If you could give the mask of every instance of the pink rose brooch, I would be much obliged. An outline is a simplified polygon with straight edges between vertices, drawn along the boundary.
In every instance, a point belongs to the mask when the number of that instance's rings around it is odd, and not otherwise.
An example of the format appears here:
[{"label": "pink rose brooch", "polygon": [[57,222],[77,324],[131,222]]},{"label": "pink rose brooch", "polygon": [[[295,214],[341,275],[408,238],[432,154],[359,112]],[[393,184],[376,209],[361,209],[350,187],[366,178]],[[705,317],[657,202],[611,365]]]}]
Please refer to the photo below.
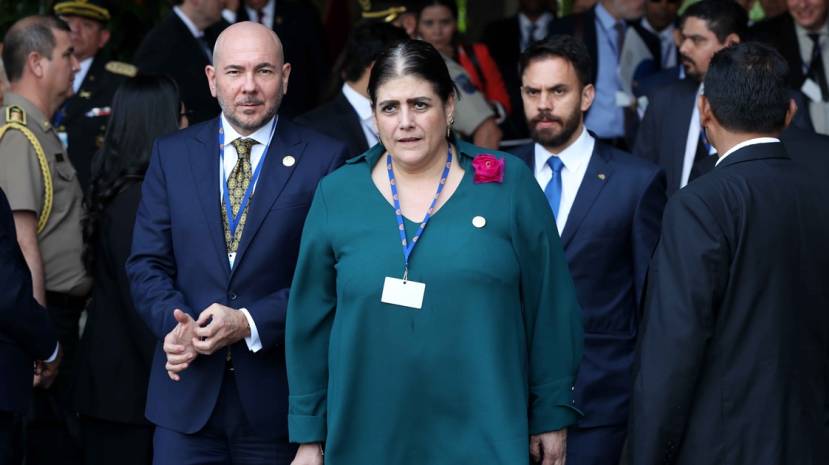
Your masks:
[{"label": "pink rose brooch", "polygon": [[475,184],[496,182],[502,184],[504,175],[504,158],[500,159],[491,154],[483,153],[473,158],[472,165],[475,171],[474,180]]}]

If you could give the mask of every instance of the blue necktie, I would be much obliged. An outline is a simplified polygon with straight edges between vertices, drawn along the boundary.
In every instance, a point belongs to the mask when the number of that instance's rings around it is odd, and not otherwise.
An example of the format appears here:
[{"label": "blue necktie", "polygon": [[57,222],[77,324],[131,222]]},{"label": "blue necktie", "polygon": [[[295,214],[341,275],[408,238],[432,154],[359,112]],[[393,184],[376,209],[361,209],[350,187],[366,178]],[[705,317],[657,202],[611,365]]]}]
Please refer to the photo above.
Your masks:
[{"label": "blue necktie", "polygon": [[564,165],[560,158],[556,156],[552,156],[547,160],[547,164],[549,165],[553,172],[552,178],[545,188],[545,194],[552,209],[554,215],[557,219],[561,199],[562,185],[561,172],[564,166]]}]

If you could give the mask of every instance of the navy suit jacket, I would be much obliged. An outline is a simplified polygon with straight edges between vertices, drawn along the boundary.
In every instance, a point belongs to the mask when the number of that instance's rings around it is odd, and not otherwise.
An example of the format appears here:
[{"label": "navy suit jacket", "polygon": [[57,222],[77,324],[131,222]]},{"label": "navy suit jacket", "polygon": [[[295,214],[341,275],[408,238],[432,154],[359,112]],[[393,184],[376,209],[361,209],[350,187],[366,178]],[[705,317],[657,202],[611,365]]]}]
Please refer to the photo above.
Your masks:
[{"label": "navy suit jacket", "polygon": [[297,123],[307,126],[346,144],[349,151],[349,157],[354,157],[368,150],[369,146],[363,131],[361,120],[355,109],[351,105],[341,90],[333,99],[296,119]]},{"label": "navy suit jacket", "polygon": [[[297,257],[302,227],[318,181],[344,162],[347,153],[344,145],[314,131],[293,124],[281,117],[253,195],[233,269],[228,264],[220,207],[218,136],[218,117],[156,141],[150,165],[143,183],[142,196],[134,228],[132,254],[126,263],[135,307],[158,340],[150,375],[146,414],[153,423],[179,432],[194,433],[205,425],[215,407],[225,370],[225,351],[221,350],[209,356],[199,355],[183,373],[179,382],[172,381],[166,373],[162,340],[177,325],[171,313],[178,308],[197,318],[200,312],[213,303],[248,309],[256,325],[263,348],[255,354],[247,349],[244,339],[231,346],[236,382],[245,416],[255,428],[265,434],[287,439],[287,384],[284,361],[284,328],[287,299]],[[284,157],[291,155],[296,161],[293,166],[285,166]]]},{"label": "navy suit jacket", "polygon": [[47,359],[53,352],[57,343],[56,334],[45,309],[36,302],[33,296],[31,273],[18,246],[13,216],[5,194],[0,189],[0,282],[2,286],[0,290],[0,411],[13,412],[25,412],[29,407],[32,388],[33,372],[33,361]]},{"label": "navy suit jacket", "polygon": [[[658,239],[662,213],[665,203],[665,175],[659,168],[619,150],[597,142],[562,234],[562,242],[582,310],[585,332],[584,351],[575,386],[575,403],[585,414],[578,424],[582,427],[621,424],[627,421],[628,407],[632,383],[632,370],[639,317],[638,312],[649,262]],[[534,169],[534,143],[515,148],[512,152]]]}]

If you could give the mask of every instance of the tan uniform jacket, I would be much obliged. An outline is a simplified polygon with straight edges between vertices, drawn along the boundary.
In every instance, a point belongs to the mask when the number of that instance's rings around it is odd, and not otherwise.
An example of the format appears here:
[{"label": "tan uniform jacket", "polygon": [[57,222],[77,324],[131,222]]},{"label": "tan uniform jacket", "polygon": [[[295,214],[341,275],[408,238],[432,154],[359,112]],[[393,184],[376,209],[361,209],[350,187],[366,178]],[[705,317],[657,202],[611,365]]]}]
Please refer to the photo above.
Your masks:
[{"label": "tan uniform jacket", "polygon": [[[0,114],[0,125],[6,125],[6,106],[18,106],[25,112],[26,124],[40,143],[45,153],[53,183],[53,206],[45,227],[37,236],[44,268],[46,290],[80,296],[85,295],[91,286],[91,279],[87,274],[82,262],[83,241],[82,237],[83,197],[76,173],[53,127],[33,104],[21,96],[13,93],[6,93],[3,110]],[[38,217],[44,204],[44,183],[35,149],[26,137],[19,130],[9,129],[0,140],[0,186],[6,194],[13,211],[32,211]]]}]

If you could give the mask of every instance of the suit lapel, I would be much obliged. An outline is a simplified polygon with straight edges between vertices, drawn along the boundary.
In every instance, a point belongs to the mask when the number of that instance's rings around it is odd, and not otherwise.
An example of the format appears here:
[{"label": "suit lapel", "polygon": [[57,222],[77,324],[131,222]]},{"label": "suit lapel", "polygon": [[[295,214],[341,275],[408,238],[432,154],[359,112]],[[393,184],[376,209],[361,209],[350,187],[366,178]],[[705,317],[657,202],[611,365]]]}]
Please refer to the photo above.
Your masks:
[{"label": "suit lapel", "polygon": [[202,130],[196,135],[197,145],[189,150],[189,160],[199,202],[204,215],[210,241],[214,247],[225,271],[229,273],[229,267],[222,223],[220,202],[219,179],[218,129],[219,119],[216,118],[203,126]]},{"label": "suit lapel", "polygon": [[343,115],[342,119],[346,126],[347,133],[350,134],[350,138],[355,142],[353,148],[357,153],[361,153],[365,151],[369,148],[364,136],[362,124],[358,114],[348,101],[343,93],[340,91],[336,98],[335,103],[338,115]]},{"label": "suit lapel", "polygon": [[[246,222],[238,249],[231,277],[244,257],[245,253],[274,203],[294,172],[300,164],[306,143],[297,136],[295,129],[287,118],[280,118],[277,124],[276,133],[266,156],[262,162],[264,164],[250,204]],[[294,158],[295,163],[291,166],[284,166],[283,159],[289,155]]]},{"label": "suit lapel", "polygon": [[683,82],[682,92],[676,94],[676,100],[670,108],[675,109],[677,115],[688,115],[684,118],[667,118],[672,122],[669,126],[673,134],[667,138],[671,145],[664,153],[671,155],[672,169],[674,174],[673,178],[675,181],[675,189],[679,189],[682,177],[689,126],[694,113],[694,108],[696,104],[696,94],[699,84],[687,77]]},{"label": "suit lapel", "polygon": [[596,142],[591,158],[565,225],[562,235],[562,247],[566,248],[605,185],[612,174],[613,169],[609,161],[610,156],[599,142]]},{"label": "suit lapel", "polygon": [[535,166],[535,145],[533,142],[528,144],[520,145],[508,151],[525,162],[529,166],[530,170],[534,172]]}]

